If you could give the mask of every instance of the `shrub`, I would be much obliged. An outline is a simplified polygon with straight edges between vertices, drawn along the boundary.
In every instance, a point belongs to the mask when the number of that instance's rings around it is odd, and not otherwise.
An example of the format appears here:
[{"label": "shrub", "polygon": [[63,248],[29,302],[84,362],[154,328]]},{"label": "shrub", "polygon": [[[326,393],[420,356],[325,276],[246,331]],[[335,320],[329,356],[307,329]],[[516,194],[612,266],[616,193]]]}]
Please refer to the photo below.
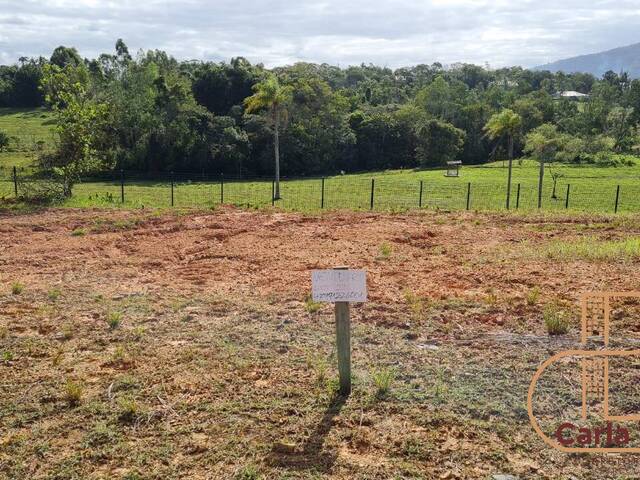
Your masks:
[{"label": "shrub", "polygon": [[80,228],[73,230],[71,233],[72,236],[83,236],[86,234],[86,230],[82,228]]}]

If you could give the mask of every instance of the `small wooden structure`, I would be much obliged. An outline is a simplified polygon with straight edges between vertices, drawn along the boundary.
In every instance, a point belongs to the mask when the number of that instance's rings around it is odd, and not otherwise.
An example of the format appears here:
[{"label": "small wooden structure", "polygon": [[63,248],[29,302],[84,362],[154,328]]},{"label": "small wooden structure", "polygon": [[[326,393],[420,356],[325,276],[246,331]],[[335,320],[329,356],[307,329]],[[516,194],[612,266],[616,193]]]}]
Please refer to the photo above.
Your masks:
[{"label": "small wooden structure", "polygon": [[447,177],[459,177],[459,170],[462,163],[461,161],[447,161],[447,171],[445,175]]}]

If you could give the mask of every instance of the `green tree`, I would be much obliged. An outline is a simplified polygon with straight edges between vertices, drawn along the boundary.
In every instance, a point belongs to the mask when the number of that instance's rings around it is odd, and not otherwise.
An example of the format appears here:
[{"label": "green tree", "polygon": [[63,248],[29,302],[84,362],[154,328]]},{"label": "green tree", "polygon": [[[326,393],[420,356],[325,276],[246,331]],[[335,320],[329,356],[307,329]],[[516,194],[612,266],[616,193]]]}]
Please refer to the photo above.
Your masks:
[{"label": "green tree", "polygon": [[41,166],[52,171],[60,180],[63,195],[67,197],[71,196],[73,185],[79,180],[81,175],[105,167],[102,150],[99,146],[101,133],[107,118],[108,105],[96,101],[88,96],[88,76],[85,67],[67,65],[64,69],[53,64],[44,66],[42,84],[46,100],[53,110],[56,126],[56,132],[59,138],[56,152],[51,155],[46,155],[41,158]]},{"label": "green tree", "polygon": [[416,152],[417,158],[421,166],[426,167],[426,166],[441,165],[448,161],[454,160],[462,148],[465,140],[465,132],[448,123],[438,120],[433,119],[425,122],[417,128],[417,144]]},{"label": "green tree", "polygon": [[539,162],[538,202],[538,208],[541,208],[542,198],[542,191],[545,163],[549,163],[555,161],[565,145],[569,142],[570,137],[558,131],[558,128],[552,124],[543,124],[528,134],[526,138],[525,149],[526,153]]},{"label": "green tree", "polygon": [[512,175],[512,167],[514,152],[514,141],[516,136],[520,131],[522,120],[521,116],[509,109],[505,109],[499,113],[493,115],[489,120],[485,126],[485,130],[488,136],[492,139],[500,139],[506,137],[508,144],[508,158],[509,162],[508,167],[507,196],[506,205],[508,210],[510,203],[510,198]]},{"label": "green tree", "polygon": [[270,117],[273,122],[275,167],[275,199],[280,199],[280,169],[279,138],[281,122],[286,113],[286,109],[292,98],[292,91],[290,87],[281,85],[275,76],[271,75],[254,86],[254,94],[246,98],[244,102],[247,112],[249,113],[263,109],[267,109]]}]

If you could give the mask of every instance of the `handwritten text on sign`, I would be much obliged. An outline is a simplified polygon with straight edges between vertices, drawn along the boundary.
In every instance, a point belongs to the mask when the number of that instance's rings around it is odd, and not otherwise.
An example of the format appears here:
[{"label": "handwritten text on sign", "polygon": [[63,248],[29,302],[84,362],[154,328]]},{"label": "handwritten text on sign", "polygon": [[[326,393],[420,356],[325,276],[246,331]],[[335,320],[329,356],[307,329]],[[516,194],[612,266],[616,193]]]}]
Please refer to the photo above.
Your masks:
[{"label": "handwritten text on sign", "polygon": [[363,270],[312,270],[312,295],[313,301],[322,302],[363,302],[367,301],[366,272]]}]

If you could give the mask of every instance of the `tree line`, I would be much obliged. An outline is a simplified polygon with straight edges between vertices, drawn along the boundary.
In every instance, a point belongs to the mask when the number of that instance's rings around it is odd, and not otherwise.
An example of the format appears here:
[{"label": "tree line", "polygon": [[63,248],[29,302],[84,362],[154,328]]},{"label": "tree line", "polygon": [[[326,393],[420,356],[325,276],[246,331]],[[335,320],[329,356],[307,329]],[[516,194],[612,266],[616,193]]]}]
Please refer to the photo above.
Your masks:
[{"label": "tree line", "polygon": [[[133,57],[122,40],[116,41],[115,50],[92,59],[82,58],[74,48],[57,47],[49,59],[20,58],[16,65],[0,66],[0,106],[15,107],[47,106],[54,111],[58,137],[55,151],[42,156],[40,166],[71,179],[94,170],[123,169],[152,173],[168,171],[239,175],[273,175],[277,164],[284,176],[314,175],[396,168],[435,167],[455,158],[468,165],[528,155],[545,162],[554,161],[608,164],[621,161],[637,147],[640,118],[640,81],[631,79],[624,73],[607,72],[600,80],[586,73],[567,74],[528,70],[518,67],[495,69],[459,63],[446,68],[437,63],[396,69],[365,65],[342,68],[326,64],[301,63],[269,69],[238,56],[229,62],[179,61],[160,50],[141,51]],[[582,101],[558,96],[558,92],[575,91],[590,95]]]}]

